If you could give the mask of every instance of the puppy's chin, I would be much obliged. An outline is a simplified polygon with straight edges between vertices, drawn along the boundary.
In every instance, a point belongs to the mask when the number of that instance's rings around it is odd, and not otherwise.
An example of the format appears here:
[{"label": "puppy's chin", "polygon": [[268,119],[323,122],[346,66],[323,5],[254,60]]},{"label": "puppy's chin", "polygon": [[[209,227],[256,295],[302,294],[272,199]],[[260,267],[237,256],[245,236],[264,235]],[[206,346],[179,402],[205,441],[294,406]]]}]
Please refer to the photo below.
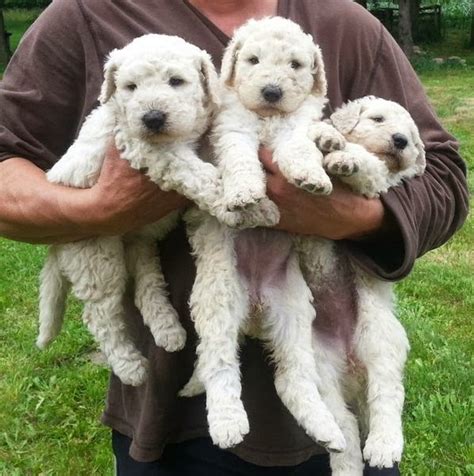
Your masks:
[{"label": "puppy's chin", "polygon": [[152,144],[162,144],[174,141],[179,138],[179,136],[173,135],[166,131],[158,133],[154,133],[147,131],[141,133],[140,138],[142,141]]},{"label": "puppy's chin", "polygon": [[251,110],[258,115],[262,117],[267,117],[278,116],[286,114],[286,112],[279,108],[275,106],[272,106],[262,105],[260,106],[254,107],[249,110]]},{"label": "puppy's chin", "polygon": [[386,163],[387,167],[391,173],[397,173],[405,169],[407,166],[403,157],[399,153],[389,151],[389,152],[376,153],[377,156]]}]

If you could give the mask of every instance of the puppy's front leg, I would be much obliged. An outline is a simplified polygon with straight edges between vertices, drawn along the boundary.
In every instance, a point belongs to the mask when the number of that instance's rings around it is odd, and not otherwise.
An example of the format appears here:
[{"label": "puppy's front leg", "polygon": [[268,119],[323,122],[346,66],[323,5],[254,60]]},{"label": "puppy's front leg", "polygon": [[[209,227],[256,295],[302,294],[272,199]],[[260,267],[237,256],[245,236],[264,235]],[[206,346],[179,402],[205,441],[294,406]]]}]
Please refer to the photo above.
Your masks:
[{"label": "puppy's front leg", "polygon": [[238,218],[224,208],[222,182],[218,169],[213,165],[200,159],[195,151],[188,144],[176,144],[165,151],[161,151],[158,160],[153,156],[140,160],[141,166],[147,169],[146,175],[163,190],[168,191],[173,190],[180,193],[192,201],[201,209],[219,218],[219,220],[231,226],[235,226]]},{"label": "puppy's front leg", "polygon": [[314,121],[309,128],[308,136],[311,141],[315,142],[319,150],[323,152],[330,152],[344,149],[346,142],[344,137],[334,126],[322,121]]},{"label": "puppy's front leg", "polygon": [[358,295],[358,321],[354,339],[355,345],[355,353],[367,370],[367,400],[369,420],[368,434],[363,453],[370,466],[389,467],[400,461],[403,447],[403,439],[401,415],[404,399],[403,370],[409,348],[407,337],[404,329],[392,312],[392,290],[390,284],[374,279],[357,269],[356,274],[356,283]]},{"label": "puppy's front leg", "polygon": [[240,210],[259,203],[266,195],[266,179],[264,171],[258,157],[259,140],[258,136],[259,124],[255,114],[245,109],[238,99],[233,97],[227,98],[229,102],[216,119],[214,129],[211,136],[215,152],[218,167],[221,172],[224,185],[224,201],[229,210]]},{"label": "puppy's front leg", "polygon": [[276,140],[273,155],[273,159],[278,165],[282,173],[288,181],[294,185],[314,194],[329,194],[332,190],[332,185],[330,179],[322,167],[323,156],[314,143],[307,136],[306,130],[297,130],[290,134],[284,135]]},{"label": "puppy's front leg", "polygon": [[[248,313],[248,297],[238,273],[234,248],[234,231],[220,224],[213,217],[205,216],[201,225],[188,224],[188,232],[194,255],[196,256],[196,277],[190,298],[191,314],[200,340],[197,349],[196,375],[206,388],[209,431],[214,443],[222,448],[227,448],[240,443],[249,431],[249,422],[241,400],[241,385],[238,352],[238,336],[241,325]],[[186,386],[181,393],[182,396],[191,396],[194,390]]]},{"label": "puppy's front leg", "polygon": [[115,116],[111,106],[106,104],[101,106],[93,111],[86,119],[77,139],[69,148],[66,152],[47,174],[47,178],[51,182],[78,188],[90,188],[96,183],[103,163],[108,145],[112,138],[115,125]]},{"label": "puppy's front leg", "polygon": [[347,143],[345,149],[332,152],[326,155],[323,162],[325,168],[328,173],[339,176],[340,180],[349,185],[353,190],[370,198],[376,197],[380,193],[386,192],[391,185],[388,179],[389,175],[389,170],[384,162],[361,146],[353,143]]}]

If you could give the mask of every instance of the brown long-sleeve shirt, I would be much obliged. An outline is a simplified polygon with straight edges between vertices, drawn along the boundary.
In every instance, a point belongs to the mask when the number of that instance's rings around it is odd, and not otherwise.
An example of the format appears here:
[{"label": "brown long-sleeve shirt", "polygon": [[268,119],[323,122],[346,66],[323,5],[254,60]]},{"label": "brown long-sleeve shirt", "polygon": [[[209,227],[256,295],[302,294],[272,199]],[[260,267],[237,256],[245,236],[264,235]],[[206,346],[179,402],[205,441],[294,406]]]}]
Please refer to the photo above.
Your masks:
[{"label": "brown long-sleeve shirt", "polygon": [[[416,257],[445,242],[463,222],[467,213],[467,191],[464,165],[457,152],[457,143],[440,125],[413,70],[393,40],[376,19],[350,0],[279,0],[277,13],[299,23],[321,46],[328,76],[330,108],[338,107],[344,101],[371,94],[395,100],[407,108],[420,128],[427,154],[427,169],[424,175],[390,191],[381,198],[397,224],[392,236],[359,242],[347,242],[340,244],[362,267],[383,279],[396,280],[408,275]],[[124,45],[136,36],[151,32],[177,35],[208,51],[218,67],[228,37],[184,0],[55,0],[26,34],[0,85],[0,161],[15,156],[25,157],[44,170],[50,168],[66,150],[77,134],[85,117],[95,107],[102,80],[102,66],[109,50]],[[188,332],[188,344],[182,352],[170,354],[157,348],[128,297],[126,301],[130,331],[141,349],[150,360],[152,370],[148,383],[138,388],[122,385],[115,376],[111,377],[107,406],[103,416],[104,423],[133,438],[131,454],[135,459],[146,461],[157,459],[166,443],[206,435],[207,429],[204,396],[183,400],[175,395],[191,375],[194,360],[195,334],[189,319],[187,300],[194,276],[194,269],[183,227],[179,226],[159,248],[172,300]],[[251,431],[243,443],[232,451],[247,460],[260,465],[294,465],[323,450],[308,438],[276,396],[271,367],[257,342],[248,340],[241,353],[244,404],[249,415]],[[353,293],[350,284],[329,290],[315,297],[320,318],[355,313]]]}]

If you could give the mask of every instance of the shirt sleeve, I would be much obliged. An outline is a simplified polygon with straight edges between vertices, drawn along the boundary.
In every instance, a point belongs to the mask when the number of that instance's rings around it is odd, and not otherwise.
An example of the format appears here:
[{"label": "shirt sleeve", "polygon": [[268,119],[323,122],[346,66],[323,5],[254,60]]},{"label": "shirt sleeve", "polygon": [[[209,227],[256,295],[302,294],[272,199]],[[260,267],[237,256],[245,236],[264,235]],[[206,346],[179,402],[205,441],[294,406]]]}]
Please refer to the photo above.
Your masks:
[{"label": "shirt sleeve", "polygon": [[458,144],[454,138],[444,130],[430,105],[422,85],[406,57],[388,32],[381,26],[373,72],[367,78],[365,90],[359,90],[359,96],[371,94],[398,102],[410,112],[420,130],[421,137],[425,145],[427,164],[426,171],[422,176],[406,181],[401,185],[391,189],[380,197],[395,226],[392,232],[378,235],[361,241],[348,241],[344,243],[352,258],[366,271],[386,280],[398,280],[410,273],[416,258],[446,242],[462,225],[467,215],[468,207],[468,190],[466,180],[466,167],[458,152]]},{"label": "shirt sleeve", "polygon": [[55,0],[41,15],[24,36],[5,73],[4,78],[0,83],[0,161],[16,156],[28,159],[44,170],[49,169],[67,149],[75,137],[85,113],[85,99],[88,87],[86,65],[90,62],[99,62],[93,40],[77,0]]}]

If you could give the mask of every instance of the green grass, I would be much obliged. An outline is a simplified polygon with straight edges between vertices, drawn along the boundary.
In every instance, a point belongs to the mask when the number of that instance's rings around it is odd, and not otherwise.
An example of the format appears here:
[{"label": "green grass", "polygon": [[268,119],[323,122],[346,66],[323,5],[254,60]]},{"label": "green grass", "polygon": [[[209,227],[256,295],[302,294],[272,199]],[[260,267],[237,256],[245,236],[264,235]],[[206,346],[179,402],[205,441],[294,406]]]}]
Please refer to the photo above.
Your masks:
[{"label": "green grass", "polygon": [[[109,371],[91,363],[88,356],[96,347],[80,321],[80,307],[73,299],[69,306],[63,331],[57,341],[45,352],[39,352],[34,346],[37,322],[37,282],[45,248],[0,239],[0,396],[0,476],[47,475],[107,475],[113,473],[108,431],[97,422],[103,407]],[[449,243],[420,259],[412,275],[398,286],[400,317],[408,332],[412,347],[406,374],[407,397],[405,411],[406,446],[402,470],[404,475],[474,475],[473,428],[472,317],[474,313],[474,223],[471,217],[465,226]],[[431,56],[462,56],[468,59],[468,68],[420,68],[421,78],[438,113],[449,130],[461,140],[461,150],[470,170],[470,184],[473,191],[474,142],[474,52],[462,48],[453,35],[451,46],[431,45],[427,47]],[[7,14],[8,29],[16,33],[15,44],[25,27],[24,13],[13,12]]]},{"label": "green grass", "polygon": [[[25,31],[34,21],[37,18],[41,11],[40,9],[24,10],[22,9],[12,10],[4,10],[4,17],[6,30],[11,33],[10,44],[13,52],[16,49]],[[0,75],[5,69],[4,65],[0,65]]]},{"label": "green grass", "polygon": [[0,476],[23,475],[69,475],[111,474],[112,460],[108,445],[108,431],[98,423],[102,411],[108,377],[108,371],[91,363],[87,355],[96,348],[93,341],[79,320],[80,308],[74,301],[69,307],[65,327],[60,338],[48,351],[40,352],[35,347],[38,274],[45,251],[44,247],[27,245],[0,240],[0,367]]},{"label": "green grass", "polygon": [[[471,216],[465,225],[451,241],[442,247],[429,253],[418,261],[414,271],[408,279],[398,285],[401,319],[407,329],[412,347],[406,375],[407,397],[405,411],[406,446],[403,467],[404,475],[474,475],[473,428],[473,416],[474,412],[472,359],[473,343],[472,319],[474,311],[474,221]],[[474,70],[470,66],[466,69],[450,69],[421,72],[421,77],[433,104],[446,127],[460,140],[462,154],[468,165],[471,194],[474,189]]]}]

